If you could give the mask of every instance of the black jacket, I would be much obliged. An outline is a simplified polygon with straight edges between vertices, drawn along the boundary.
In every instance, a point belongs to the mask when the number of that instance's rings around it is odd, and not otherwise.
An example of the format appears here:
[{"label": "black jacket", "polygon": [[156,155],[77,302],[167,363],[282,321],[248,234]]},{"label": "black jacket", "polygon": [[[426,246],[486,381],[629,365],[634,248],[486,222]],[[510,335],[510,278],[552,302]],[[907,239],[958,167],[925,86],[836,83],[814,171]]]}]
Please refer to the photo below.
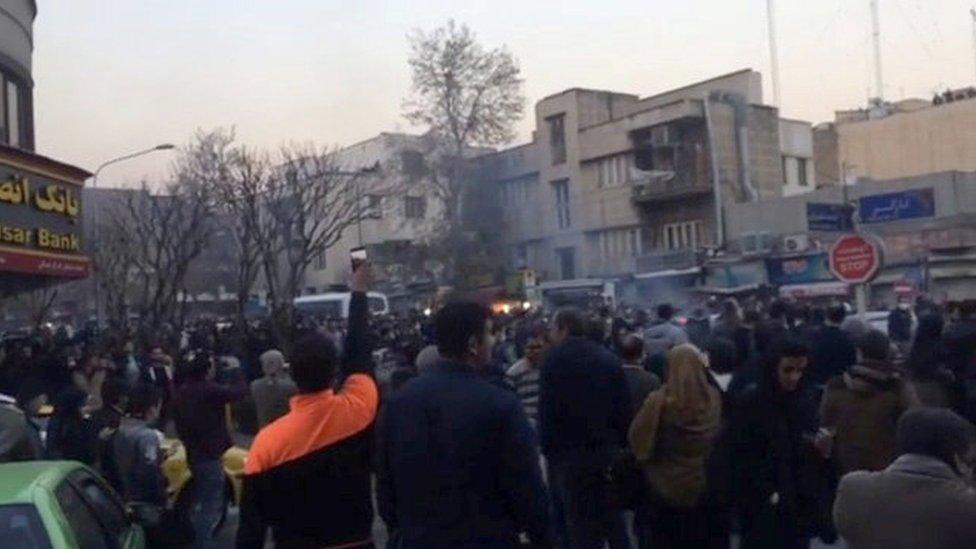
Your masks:
[{"label": "black jacket", "polygon": [[857,358],[855,345],[851,337],[837,326],[825,325],[812,339],[809,371],[806,380],[809,384],[817,386],[823,385],[831,378],[842,374],[856,363]]},{"label": "black jacket", "polygon": [[378,405],[379,393],[374,379],[367,331],[368,315],[366,294],[353,292],[350,304],[349,320],[350,326],[345,347],[347,353],[342,374],[344,378],[339,389],[299,394],[292,398],[290,412],[260,430],[252,445],[245,468],[241,509],[241,520],[237,536],[237,548],[260,548],[264,546],[265,528],[271,527],[277,547],[344,547],[372,547],[373,507],[372,503],[370,446],[373,439],[372,427]]},{"label": "black jacket", "polygon": [[555,458],[561,454],[578,450],[609,450],[626,447],[631,405],[625,375],[619,360],[606,349],[584,338],[572,338],[547,354],[540,376],[539,428],[542,451],[548,458]]},{"label": "black jacket", "polygon": [[811,442],[818,428],[817,404],[812,392],[802,388],[790,396],[763,389],[762,381],[743,392],[732,406],[733,412],[721,441],[728,446],[721,452],[729,457],[731,500],[737,509],[742,522],[743,548],[769,548],[792,547],[796,541],[808,538],[821,529],[828,507],[826,466],[816,455]]},{"label": "black jacket", "polygon": [[517,397],[461,364],[442,362],[426,373],[408,382],[395,393],[384,407],[378,424],[377,471],[379,511],[400,548],[444,549],[457,547],[474,548],[516,547],[519,532],[527,532],[535,545],[548,546],[547,497],[540,470],[535,437]]}]

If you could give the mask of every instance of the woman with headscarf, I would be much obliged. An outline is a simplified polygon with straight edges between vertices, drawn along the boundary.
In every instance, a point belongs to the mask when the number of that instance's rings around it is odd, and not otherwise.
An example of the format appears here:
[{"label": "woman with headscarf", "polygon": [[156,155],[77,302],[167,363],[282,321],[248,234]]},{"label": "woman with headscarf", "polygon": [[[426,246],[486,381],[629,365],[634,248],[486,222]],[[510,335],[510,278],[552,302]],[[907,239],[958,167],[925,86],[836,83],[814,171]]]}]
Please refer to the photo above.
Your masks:
[{"label": "woman with headscarf", "polygon": [[905,366],[910,380],[914,386],[919,399],[923,405],[933,407],[949,407],[953,404],[952,389],[954,382],[954,375],[947,365],[947,354],[942,340],[944,325],[943,318],[935,313],[920,317],[914,341]]},{"label": "woman with headscarf", "polygon": [[60,393],[55,402],[54,412],[47,429],[46,454],[49,459],[62,460],[72,460],[91,465],[95,462],[96,452],[96,435],[92,422],[85,417],[85,410],[89,402],[89,394],[80,388],[70,386]]},{"label": "woman with headscarf", "polygon": [[792,549],[808,547],[810,538],[824,524],[827,483],[826,467],[817,453],[818,427],[817,403],[813,392],[801,382],[808,363],[809,351],[803,343],[787,339],[771,349],[763,362],[759,381],[745,389],[733,405],[723,442],[729,445],[722,454],[727,455],[731,495],[740,520],[743,549]]},{"label": "woman with headscarf", "polygon": [[708,357],[692,344],[682,344],[670,350],[667,356],[667,374],[665,384],[647,397],[630,426],[628,436],[630,447],[643,470],[648,486],[648,501],[638,513],[638,522],[645,530],[640,536],[641,547],[669,548],[673,547],[690,548],[728,547],[728,537],[707,494],[706,485],[706,464],[720,426],[722,409],[721,394],[708,379]]}]

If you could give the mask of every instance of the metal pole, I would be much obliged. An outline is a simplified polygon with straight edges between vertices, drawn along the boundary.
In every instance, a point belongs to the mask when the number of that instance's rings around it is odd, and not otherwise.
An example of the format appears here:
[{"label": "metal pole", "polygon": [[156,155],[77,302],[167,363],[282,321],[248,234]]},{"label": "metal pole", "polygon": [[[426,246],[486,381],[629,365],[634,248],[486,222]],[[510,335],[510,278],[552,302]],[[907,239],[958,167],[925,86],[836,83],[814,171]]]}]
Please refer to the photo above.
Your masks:
[{"label": "metal pole", "polygon": [[767,13],[771,69],[771,74],[773,97],[773,105],[780,108],[780,90],[779,69],[777,39],[776,33],[775,16],[774,0],[767,0]]},{"label": "metal pole", "polygon": [[973,46],[974,48],[974,62],[976,62],[976,8],[971,8],[970,12],[972,20]]},{"label": "metal pole", "polygon": [[871,0],[872,30],[874,55],[875,69],[875,74],[876,96],[879,101],[883,103],[884,97],[882,59],[881,54],[880,31],[879,0]]},{"label": "metal pole", "polygon": [[[174,145],[166,143],[147,149],[121,156],[107,161],[98,166],[92,176],[92,184],[91,188],[95,191],[98,187],[98,178],[101,171],[107,166],[127,160],[149,154],[156,151],[171,150],[175,148]],[[97,193],[92,195],[94,200],[92,211],[92,246],[100,246],[99,236],[100,204]],[[94,300],[96,323],[97,327],[101,328],[100,286],[97,274],[93,273],[92,279],[94,283]],[[95,271],[97,273],[97,265]]]},{"label": "metal pole", "polygon": [[716,245],[718,249],[724,246],[724,214],[722,200],[720,173],[717,158],[716,144],[711,117],[709,97],[709,93],[705,92],[703,99],[703,103],[710,160],[713,192],[713,199],[715,203],[715,223]]}]

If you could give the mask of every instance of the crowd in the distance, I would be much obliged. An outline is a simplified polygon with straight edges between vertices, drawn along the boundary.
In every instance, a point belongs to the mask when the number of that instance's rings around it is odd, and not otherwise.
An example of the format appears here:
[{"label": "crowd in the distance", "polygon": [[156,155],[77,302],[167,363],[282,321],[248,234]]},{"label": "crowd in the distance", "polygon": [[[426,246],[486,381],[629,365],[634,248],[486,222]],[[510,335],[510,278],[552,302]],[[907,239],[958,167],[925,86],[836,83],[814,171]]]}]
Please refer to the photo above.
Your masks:
[{"label": "crowd in the distance", "polygon": [[[252,409],[256,432],[245,463],[237,546],[259,548],[272,539],[280,547],[372,547],[375,509],[394,548],[609,547],[707,547],[780,548],[807,547],[814,537],[830,542],[842,537],[852,548],[967,548],[976,537],[976,495],[971,484],[976,455],[976,301],[946,310],[924,301],[891,312],[885,334],[856,319],[841,303],[820,309],[777,301],[741,307],[735,300],[713,302],[680,319],[671,305],[658,306],[653,320],[641,310],[560,309],[548,316],[536,311],[515,317],[495,315],[477,303],[449,302],[431,315],[370,319],[366,297],[371,277],[367,266],[353,272],[348,321],[306,326],[286,357],[263,335],[229,352],[218,330],[190,332],[171,357],[161,346],[152,346],[140,357],[127,342],[112,356],[87,351],[62,334],[10,346],[0,365],[0,423],[1,459],[75,459],[96,468],[141,515],[153,545],[210,544],[225,504],[222,456],[233,445],[226,405]],[[174,509],[160,465],[168,456],[162,433],[181,439],[194,481],[188,509]],[[42,413],[53,394],[53,414]]]}]

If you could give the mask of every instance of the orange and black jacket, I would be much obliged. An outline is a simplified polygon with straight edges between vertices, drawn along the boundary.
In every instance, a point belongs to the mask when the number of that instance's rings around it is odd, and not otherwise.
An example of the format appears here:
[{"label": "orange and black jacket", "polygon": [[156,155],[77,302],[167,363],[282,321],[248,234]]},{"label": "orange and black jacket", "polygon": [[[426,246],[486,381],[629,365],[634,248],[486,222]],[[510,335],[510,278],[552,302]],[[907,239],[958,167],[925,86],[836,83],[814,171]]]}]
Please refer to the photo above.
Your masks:
[{"label": "orange and black jacket", "polygon": [[263,548],[265,527],[271,528],[278,548],[349,548],[372,547],[371,533],[373,518],[370,476],[371,428],[378,408],[378,389],[373,377],[367,331],[367,301],[364,293],[354,293],[351,300],[344,372],[345,378],[339,389],[294,396],[290,402],[290,412],[262,429],[255,439],[247,458],[237,544],[240,548]]}]

